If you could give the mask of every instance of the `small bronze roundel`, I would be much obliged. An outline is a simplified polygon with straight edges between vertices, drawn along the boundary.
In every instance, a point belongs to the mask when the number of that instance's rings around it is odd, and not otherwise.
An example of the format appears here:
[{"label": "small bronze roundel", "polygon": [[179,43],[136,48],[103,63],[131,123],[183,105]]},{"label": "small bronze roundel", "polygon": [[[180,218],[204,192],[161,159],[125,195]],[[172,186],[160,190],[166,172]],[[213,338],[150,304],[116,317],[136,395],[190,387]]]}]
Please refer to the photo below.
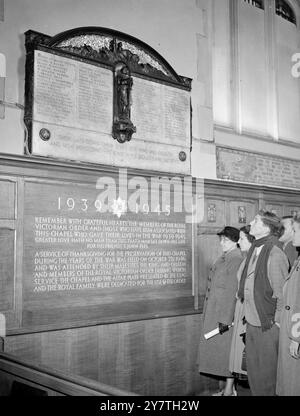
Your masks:
[{"label": "small bronze roundel", "polygon": [[42,128],[39,133],[40,138],[45,141],[48,141],[50,139],[51,135],[50,131],[48,129],[44,128]]},{"label": "small bronze roundel", "polygon": [[181,162],[182,160],[182,162],[186,161],[187,157],[186,152],[182,151],[179,153],[179,158]]}]

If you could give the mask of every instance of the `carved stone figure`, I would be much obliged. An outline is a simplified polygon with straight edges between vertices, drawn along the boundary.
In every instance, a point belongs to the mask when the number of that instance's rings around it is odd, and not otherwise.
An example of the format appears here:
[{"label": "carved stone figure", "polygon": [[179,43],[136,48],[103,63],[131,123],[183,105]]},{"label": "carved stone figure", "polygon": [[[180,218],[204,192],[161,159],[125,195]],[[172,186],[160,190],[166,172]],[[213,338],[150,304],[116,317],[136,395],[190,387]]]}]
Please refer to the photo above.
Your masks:
[{"label": "carved stone figure", "polygon": [[133,133],[137,131],[131,120],[131,93],[133,84],[133,80],[131,76],[129,68],[123,62],[119,62],[115,68],[114,95],[114,113],[113,136],[119,143],[123,143],[131,140]]},{"label": "carved stone figure", "polygon": [[117,95],[118,101],[119,119],[126,120],[130,119],[131,94],[131,90],[133,82],[128,69],[125,65],[119,72],[117,76]]}]

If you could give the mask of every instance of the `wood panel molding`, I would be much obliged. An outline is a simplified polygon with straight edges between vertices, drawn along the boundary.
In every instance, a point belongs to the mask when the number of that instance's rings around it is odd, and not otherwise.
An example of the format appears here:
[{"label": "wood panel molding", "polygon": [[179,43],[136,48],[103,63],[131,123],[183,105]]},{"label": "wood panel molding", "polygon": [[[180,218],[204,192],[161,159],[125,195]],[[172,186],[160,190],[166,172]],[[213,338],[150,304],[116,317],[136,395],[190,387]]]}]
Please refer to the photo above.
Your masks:
[{"label": "wood panel molding", "polygon": [[[7,376],[11,382],[14,378],[26,385],[27,384],[35,386],[43,390],[56,392],[62,395],[79,396],[129,396],[136,396],[136,394],[134,393],[119,389],[79,376],[74,376],[68,375],[60,371],[47,368],[43,366],[37,366],[24,360],[22,360],[5,353],[0,353],[0,371],[3,379]],[[1,387],[0,389],[0,396],[1,394]]]}]

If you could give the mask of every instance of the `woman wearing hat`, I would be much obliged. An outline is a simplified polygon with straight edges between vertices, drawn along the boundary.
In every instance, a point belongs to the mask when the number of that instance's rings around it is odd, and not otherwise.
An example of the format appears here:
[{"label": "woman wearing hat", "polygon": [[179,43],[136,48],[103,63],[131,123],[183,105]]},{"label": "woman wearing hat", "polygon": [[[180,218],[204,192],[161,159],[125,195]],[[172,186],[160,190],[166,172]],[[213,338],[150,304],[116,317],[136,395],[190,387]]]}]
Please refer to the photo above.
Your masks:
[{"label": "woman wearing hat", "polygon": [[[283,309],[281,315],[280,331],[279,352],[276,393],[279,395],[288,396],[300,396],[300,256],[295,262],[283,288]],[[292,242],[294,247],[300,247],[300,214],[294,218],[293,225],[294,234]]]},{"label": "woman wearing hat", "polygon": [[[244,316],[245,316],[243,303],[237,298],[235,310],[233,331],[231,349],[230,353],[229,368],[230,372],[235,376],[235,378],[243,380],[247,379],[247,374],[245,366],[245,360],[243,360],[243,356],[245,353],[245,342],[246,326]],[[242,252],[246,256],[255,238],[250,234],[250,224],[241,228],[240,231],[239,245]],[[245,265],[246,259],[240,265],[237,275],[237,279],[239,283]]]},{"label": "woman wearing hat", "polygon": [[[221,380],[226,380],[226,386],[215,395],[225,396],[235,395],[233,388],[233,379],[232,375],[229,371],[229,360],[232,332],[232,328],[228,327],[233,323],[236,298],[236,294],[238,282],[236,277],[238,269],[243,259],[241,252],[237,246],[239,238],[239,230],[233,227],[226,226],[218,235],[220,239],[220,243],[223,253],[215,262],[210,271],[203,312],[203,322],[198,353],[198,358],[199,372],[219,376]],[[206,340],[204,335],[217,328],[219,328],[219,334]]]}]

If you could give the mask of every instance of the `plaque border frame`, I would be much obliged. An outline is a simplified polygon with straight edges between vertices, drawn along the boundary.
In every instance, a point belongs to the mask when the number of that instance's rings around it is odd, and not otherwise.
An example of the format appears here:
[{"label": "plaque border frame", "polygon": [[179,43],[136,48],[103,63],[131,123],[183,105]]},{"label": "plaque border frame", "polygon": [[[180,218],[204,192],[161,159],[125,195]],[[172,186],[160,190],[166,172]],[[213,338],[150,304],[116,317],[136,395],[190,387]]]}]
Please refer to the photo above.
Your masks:
[{"label": "plaque border frame", "polygon": [[[24,121],[26,129],[26,134],[24,146],[24,153],[31,155],[32,151],[33,102],[34,92],[34,52],[38,50],[108,69],[114,73],[115,63],[122,62],[128,66],[132,75],[147,80],[191,92],[191,85],[192,81],[190,78],[178,75],[169,63],[156,51],[151,46],[140,40],[130,35],[112,29],[101,27],[90,26],[88,27],[80,27],[62,32],[52,37],[42,33],[31,30],[25,32],[26,63],[25,66],[25,100]],[[105,53],[92,51],[86,47],[76,48],[72,46],[67,49],[59,45],[85,35],[90,36],[106,37],[111,40],[110,49],[104,48]],[[163,72],[153,67],[149,64],[142,64],[137,59],[137,55],[120,46],[121,42],[129,43],[148,56],[164,70]],[[190,102],[190,152],[192,148],[192,106]]]}]

